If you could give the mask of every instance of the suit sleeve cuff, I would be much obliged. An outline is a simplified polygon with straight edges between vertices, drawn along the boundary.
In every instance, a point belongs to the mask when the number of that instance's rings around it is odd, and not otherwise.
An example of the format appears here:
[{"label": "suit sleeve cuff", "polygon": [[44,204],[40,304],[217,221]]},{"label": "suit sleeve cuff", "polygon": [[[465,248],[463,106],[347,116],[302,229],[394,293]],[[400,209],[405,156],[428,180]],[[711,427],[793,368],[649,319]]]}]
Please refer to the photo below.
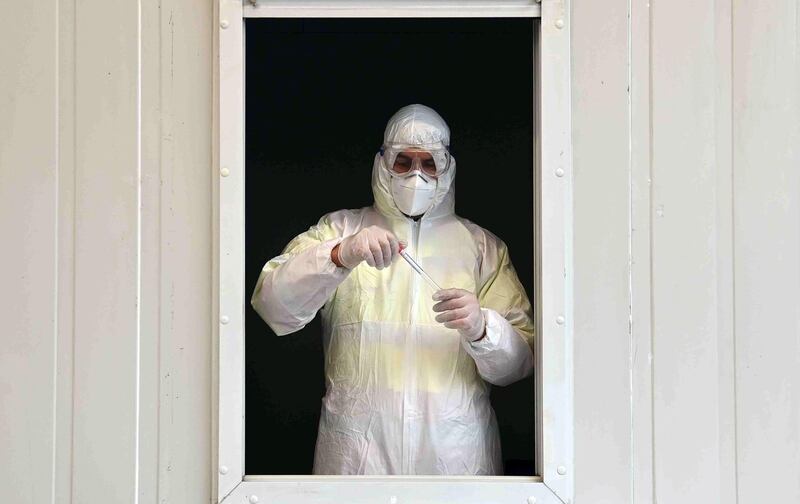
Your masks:
[{"label": "suit sleeve cuff", "polygon": [[318,245],[316,250],[317,254],[316,260],[320,273],[327,274],[331,274],[344,277],[350,272],[346,267],[338,267],[332,260],[331,255],[332,249],[341,242],[343,238],[335,238],[323,242]]},{"label": "suit sleeve cuff", "polygon": [[485,308],[481,308],[485,322],[485,336],[477,341],[469,342],[465,345],[468,352],[474,356],[484,355],[493,351],[500,347],[500,340],[502,332],[502,327],[498,318],[503,319],[496,311]]}]

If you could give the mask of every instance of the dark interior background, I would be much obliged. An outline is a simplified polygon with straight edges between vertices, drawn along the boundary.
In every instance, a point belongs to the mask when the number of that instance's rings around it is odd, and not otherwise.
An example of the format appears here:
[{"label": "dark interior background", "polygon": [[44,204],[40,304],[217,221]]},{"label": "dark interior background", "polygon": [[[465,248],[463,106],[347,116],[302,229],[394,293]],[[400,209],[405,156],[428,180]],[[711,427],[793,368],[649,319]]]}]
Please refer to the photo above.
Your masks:
[{"label": "dark interior background", "polygon": [[[452,150],[458,162],[456,212],[493,232],[506,242],[516,269],[533,303],[533,66],[534,22],[529,19],[251,19],[246,22],[246,300],[250,297],[262,265],[328,211],[371,205],[370,175],[373,157],[380,146],[386,121],[401,106],[420,102],[437,110],[450,125]],[[278,338],[248,305],[246,309],[246,474],[310,474],[321,399],[324,394],[323,363],[319,318],[298,333]],[[493,387],[492,400],[500,424],[506,475],[533,475],[534,433],[532,377],[506,387]]]}]

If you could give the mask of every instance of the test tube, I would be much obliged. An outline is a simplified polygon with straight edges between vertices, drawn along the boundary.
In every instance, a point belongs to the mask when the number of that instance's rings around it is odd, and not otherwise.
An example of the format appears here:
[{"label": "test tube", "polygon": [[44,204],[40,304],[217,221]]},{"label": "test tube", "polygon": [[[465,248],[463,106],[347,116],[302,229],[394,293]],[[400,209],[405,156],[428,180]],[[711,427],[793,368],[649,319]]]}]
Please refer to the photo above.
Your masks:
[{"label": "test tube", "polygon": [[417,273],[421,275],[424,280],[433,288],[437,291],[442,289],[422,268],[406,251],[405,249],[401,249],[399,253],[409,264]]}]

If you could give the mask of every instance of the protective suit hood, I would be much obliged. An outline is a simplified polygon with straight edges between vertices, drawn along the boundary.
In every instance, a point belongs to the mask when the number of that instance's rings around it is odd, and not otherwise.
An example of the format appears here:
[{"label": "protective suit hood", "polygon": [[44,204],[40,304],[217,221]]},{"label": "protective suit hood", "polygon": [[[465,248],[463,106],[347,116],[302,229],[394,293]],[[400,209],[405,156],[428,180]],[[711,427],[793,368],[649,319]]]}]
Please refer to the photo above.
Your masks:
[{"label": "protective suit hood", "polygon": [[[384,145],[439,145],[446,148],[450,142],[450,134],[447,123],[432,109],[419,103],[402,107],[389,119],[384,135]],[[379,151],[374,158],[372,176],[372,187],[374,199],[374,205],[379,212],[388,217],[407,218],[397,206],[391,193],[391,176],[388,171],[388,167],[384,165],[384,158]],[[433,219],[454,213],[454,183],[456,168],[456,160],[451,156],[449,168],[443,175],[439,176],[436,191],[430,208],[420,218],[426,220]]]}]

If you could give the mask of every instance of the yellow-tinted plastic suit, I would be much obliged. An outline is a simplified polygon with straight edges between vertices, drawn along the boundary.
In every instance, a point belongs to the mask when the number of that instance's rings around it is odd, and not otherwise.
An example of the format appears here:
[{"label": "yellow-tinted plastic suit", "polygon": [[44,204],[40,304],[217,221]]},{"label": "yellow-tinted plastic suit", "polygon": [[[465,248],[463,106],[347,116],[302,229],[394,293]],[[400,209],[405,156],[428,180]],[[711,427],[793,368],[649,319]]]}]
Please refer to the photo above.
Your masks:
[{"label": "yellow-tinted plastic suit", "polygon": [[[511,263],[505,243],[485,229],[454,214],[455,160],[438,180],[433,204],[417,221],[404,215],[393,202],[382,154],[376,154],[372,171],[373,207],[332,212],[288,244],[282,254],[266,262],[252,297],[253,307],[279,336],[303,329],[322,308],[326,393],[323,399],[313,470],[314,474],[391,474],[494,475],[503,473],[499,432],[490,400],[490,384],[507,385],[533,373],[533,325],[530,304]],[[486,323],[486,336],[472,344],[434,319],[432,289],[403,259],[395,259],[390,266],[380,270],[361,263],[352,270],[334,265],[330,252],[343,238],[371,225],[383,227],[408,244],[408,252],[444,288],[461,288],[477,294]],[[449,130],[439,115],[430,108],[413,104],[395,113],[386,129],[384,144],[449,144]]]}]

